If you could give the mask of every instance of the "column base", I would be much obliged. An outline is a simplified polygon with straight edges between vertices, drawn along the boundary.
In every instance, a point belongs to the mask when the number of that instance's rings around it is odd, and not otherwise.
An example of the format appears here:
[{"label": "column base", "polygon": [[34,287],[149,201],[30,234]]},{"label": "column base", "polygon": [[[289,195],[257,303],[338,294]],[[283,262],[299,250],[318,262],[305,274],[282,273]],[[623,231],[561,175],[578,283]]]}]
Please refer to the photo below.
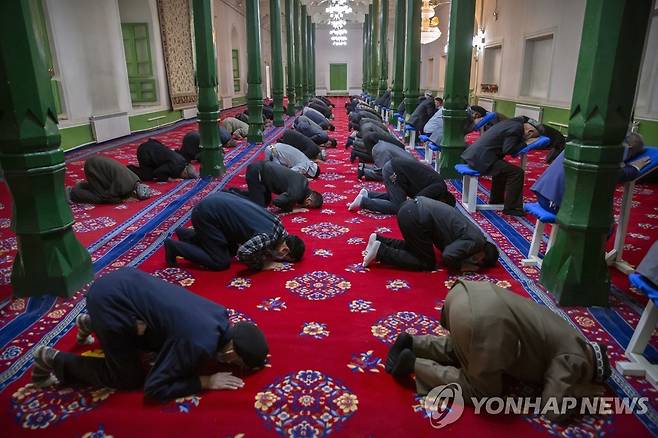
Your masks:
[{"label": "column base", "polygon": [[[19,251],[14,262],[11,278],[14,297],[31,297],[45,295],[53,295],[65,297],[71,297],[82,287],[93,280],[93,270],[90,256],[84,246],[77,241],[72,228],[63,231],[37,235],[19,236]],[[29,248],[29,251],[21,251],[21,248]]]},{"label": "column base", "polygon": [[604,256],[605,233],[592,231],[566,230],[560,226],[555,243],[543,259],[540,281],[554,296],[560,306],[609,306],[608,296],[610,289],[610,281],[609,272]]}]

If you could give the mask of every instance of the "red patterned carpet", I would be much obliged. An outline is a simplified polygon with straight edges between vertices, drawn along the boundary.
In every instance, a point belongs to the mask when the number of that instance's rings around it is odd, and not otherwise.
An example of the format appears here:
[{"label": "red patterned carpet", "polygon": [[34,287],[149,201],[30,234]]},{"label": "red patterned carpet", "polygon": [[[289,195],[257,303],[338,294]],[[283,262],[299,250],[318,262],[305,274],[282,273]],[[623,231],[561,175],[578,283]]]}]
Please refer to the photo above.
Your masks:
[{"label": "red patterned carpet", "polygon": [[[152,186],[162,194],[151,202],[127,204],[126,209],[106,206],[76,208],[77,233],[91,250],[99,274],[131,264],[231,308],[233,320],[252,320],[265,331],[272,353],[267,369],[246,378],[246,387],[236,392],[207,392],[163,405],[146,403],[141,392],[114,392],[108,389],[55,387],[38,391],[29,385],[30,352],[38,342],[65,350],[96,354],[93,348],[76,347],[72,320],[85,307],[80,293],[71,299],[7,300],[0,314],[0,401],[3,436],[248,436],[424,436],[434,433],[419,399],[414,396],[412,381],[395,382],[382,368],[389,345],[402,330],[415,334],[443,334],[438,322],[445,294],[456,278],[443,270],[431,273],[401,271],[375,265],[366,270],[359,267],[366,239],[372,231],[399,237],[395,218],[366,212],[348,213],[346,205],[362,187],[377,188],[379,184],[357,182],[348,152],[341,148],[347,134],[342,99],[336,99],[335,124],[340,148],[331,151],[320,178],[311,185],[326,195],[324,209],[284,215],[283,220],[289,231],[303,237],[308,248],[302,263],[281,265],[273,271],[249,273],[237,262],[227,272],[211,272],[183,263],[180,268],[165,268],[162,241],[179,225],[188,222],[191,207],[204,196],[225,185],[243,185],[245,163],[262,155],[259,148],[243,146],[227,155],[228,171],[225,180],[174,183]],[[536,417],[507,415],[495,416],[476,415],[468,407],[461,419],[444,430],[463,437],[485,432],[492,436],[520,436],[552,434],[557,436],[648,435],[658,430],[656,394],[642,379],[625,379],[615,373],[609,382],[609,395],[640,394],[651,398],[651,411],[643,416],[625,415],[583,418],[561,427]],[[487,279],[554,308],[554,304],[537,281],[537,271],[519,267],[532,232],[531,220],[509,219],[496,213],[476,214],[471,218],[493,237],[503,252],[499,266],[468,278]],[[622,357],[624,337],[636,324],[643,305],[635,295],[619,291],[612,294],[612,309],[556,309],[587,337],[608,343],[613,362]],[[639,186],[632,232],[642,237],[629,236],[628,260],[636,263],[658,234],[655,187]],[[3,268],[6,285],[14,242],[6,224],[2,230]],[[160,135],[172,146],[195,125],[186,125]],[[105,152],[126,162],[132,160],[134,144]],[[529,179],[536,178],[543,166],[533,154]],[[69,163],[71,182],[80,177],[80,164]],[[6,194],[1,199],[6,214],[10,204]],[[280,130],[267,132],[269,141],[279,135]],[[621,276],[617,284],[626,287]]]}]

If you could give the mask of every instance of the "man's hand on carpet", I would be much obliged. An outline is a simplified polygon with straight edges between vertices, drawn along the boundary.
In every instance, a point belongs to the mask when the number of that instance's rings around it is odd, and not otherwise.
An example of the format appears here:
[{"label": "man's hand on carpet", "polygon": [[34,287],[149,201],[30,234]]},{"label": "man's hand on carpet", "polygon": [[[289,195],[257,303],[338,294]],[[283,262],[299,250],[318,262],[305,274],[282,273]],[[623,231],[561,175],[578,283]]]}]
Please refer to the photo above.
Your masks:
[{"label": "man's hand on carpet", "polygon": [[208,376],[201,376],[200,378],[201,384],[203,389],[216,390],[235,390],[244,387],[244,380],[234,376],[229,372],[219,372]]}]

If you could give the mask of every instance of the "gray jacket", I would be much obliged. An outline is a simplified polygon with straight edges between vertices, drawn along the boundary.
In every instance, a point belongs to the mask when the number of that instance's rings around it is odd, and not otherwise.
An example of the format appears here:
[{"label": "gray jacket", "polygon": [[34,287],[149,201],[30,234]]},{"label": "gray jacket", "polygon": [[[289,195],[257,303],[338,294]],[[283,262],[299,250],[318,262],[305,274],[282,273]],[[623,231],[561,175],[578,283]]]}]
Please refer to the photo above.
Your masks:
[{"label": "gray jacket", "polygon": [[268,161],[274,161],[286,167],[307,177],[312,178],[316,177],[319,169],[317,163],[311,160],[302,152],[294,147],[284,143],[276,143],[265,148],[265,159]]}]

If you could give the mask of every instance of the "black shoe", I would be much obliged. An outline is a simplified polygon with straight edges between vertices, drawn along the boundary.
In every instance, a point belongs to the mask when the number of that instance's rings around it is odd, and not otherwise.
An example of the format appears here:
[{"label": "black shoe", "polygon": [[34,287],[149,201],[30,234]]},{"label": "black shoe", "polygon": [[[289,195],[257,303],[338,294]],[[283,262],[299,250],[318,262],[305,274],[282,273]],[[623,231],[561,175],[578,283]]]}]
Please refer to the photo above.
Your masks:
[{"label": "black shoe", "polygon": [[357,177],[359,180],[363,179],[364,175],[364,167],[366,167],[362,164],[359,164],[357,170]]},{"label": "black shoe", "polygon": [[413,345],[413,339],[411,335],[405,332],[399,334],[396,340],[390,350],[386,361],[385,368],[385,372],[391,373],[394,366],[397,361],[400,354],[403,350],[407,349],[411,349]]},{"label": "black shoe", "polygon": [[415,364],[416,358],[415,354],[409,349],[404,349],[400,354],[397,360],[392,369],[391,374],[396,377],[403,377],[407,376],[413,372],[415,368]]},{"label": "black shoe", "polygon": [[355,161],[357,157],[355,153],[353,151],[350,156],[350,162],[353,163],[355,162],[353,161]]},{"label": "black shoe", "polygon": [[175,231],[175,233],[179,240],[184,242],[188,242],[188,243],[193,241],[196,234],[194,229],[192,228],[178,227]]},{"label": "black shoe", "polygon": [[177,252],[175,248],[174,243],[171,239],[167,239],[164,243],[165,253],[165,260],[168,267],[177,267],[178,265],[176,258],[177,256]]},{"label": "black shoe", "polygon": [[517,209],[504,209],[502,210],[503,214],[518,217],[523,217],[525,216],[525,212],[523,210]]}]

